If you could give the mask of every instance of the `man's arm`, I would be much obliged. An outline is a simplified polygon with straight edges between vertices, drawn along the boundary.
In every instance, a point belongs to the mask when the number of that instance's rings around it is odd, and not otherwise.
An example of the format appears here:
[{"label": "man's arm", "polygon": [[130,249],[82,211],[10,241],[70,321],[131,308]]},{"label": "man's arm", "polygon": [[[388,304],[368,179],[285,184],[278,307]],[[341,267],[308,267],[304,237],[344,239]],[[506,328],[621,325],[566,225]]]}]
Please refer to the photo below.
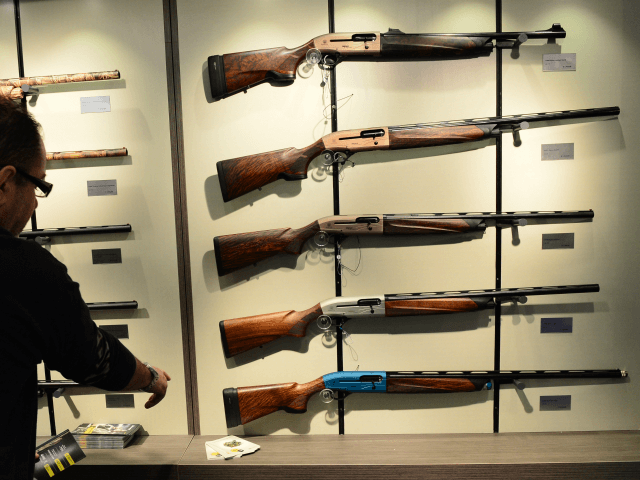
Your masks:
[{"label": "man's arm", "polygon": [[[134,374],[126,387],[121,391],[133,391],[140,390],[151,384],[153,376],[150,371],[140,360],[136,358],[136,368]],[[171,377],[164,371],[159,368],[154,366],[153,368],[157,371],[159,378],[151,390],[152,395],[145,404],[145,408],[149,409],[157,404],[165,397],[168,385],[167,382],[171,380]]]}]

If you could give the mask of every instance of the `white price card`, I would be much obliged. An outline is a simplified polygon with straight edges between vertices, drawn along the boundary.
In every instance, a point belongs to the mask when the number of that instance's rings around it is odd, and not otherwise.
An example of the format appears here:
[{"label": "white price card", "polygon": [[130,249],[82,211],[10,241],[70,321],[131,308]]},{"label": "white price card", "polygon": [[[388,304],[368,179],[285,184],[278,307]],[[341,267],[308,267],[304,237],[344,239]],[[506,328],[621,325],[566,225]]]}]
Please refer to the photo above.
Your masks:
[{"label": "white price card", "polygon": [[576,71],[576,53],[569,53],[565,54],[543,54],[543,72],[572,71]]},{"label": "white price card", "polygon": [[574,160],[574,143],[565,143],[563,144],[542,144],[542,160]]},{"label": "white price card", "polygon": [[98,113],[111,112],[110,100],[110,96],[96,96],[94,97],[81,97],[81,113]]}]

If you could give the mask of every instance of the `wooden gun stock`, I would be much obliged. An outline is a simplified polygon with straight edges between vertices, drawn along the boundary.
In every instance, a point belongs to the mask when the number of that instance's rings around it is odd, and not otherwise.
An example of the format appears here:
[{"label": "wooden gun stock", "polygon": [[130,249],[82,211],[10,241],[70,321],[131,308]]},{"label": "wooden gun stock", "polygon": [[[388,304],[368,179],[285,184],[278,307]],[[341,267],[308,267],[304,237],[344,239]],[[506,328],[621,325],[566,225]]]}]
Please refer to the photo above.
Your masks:
[{"label": "wooden gun stock", "polygon": [[214,248],[218,275],[222,276],[280,253],[285,253],[293,255],[299,255],[305,242],[321,229],[317,221],[301,229],[286,228],[214,237]]},{"label": "wooden gun stock", "polygon": [[224,354],[228,358],[265,344],[279,338],[287,336],[294,337],[304,337],[310,323],[316,320],[323,313],[319,304],[318,304],[308,310],[297,312],[292,310],[267,314],[221,321],[219,324]]},{"label": "wooden gun stock", "polygon": [[46,161],[75,159],[92,158],[117,157],[129,155],[127,149],[123,147],[124,148],[118,149],[88,150],[78,151],[52,152],[46,152]]},{"label": "wooden gun stock", "polygon": [[321,391],[325,388],[324,381],[322,377],[305,384],[290,383],[250,387],[230,388],[223,390],[223,398],[228,429],[240,425],[245,424],[279,410],[284,410],[290,413],[302,413],[306,412],[308,400],[312,395]]},{"label": "wooden gun stock", "polygon": [[308,147],[301,149],[291,148],[216,162],[223,200],[227,202],[279,179],[290,180],[298,180],[307,178],[308,164],[324,150],[323,140],[321,139]]},{"label": "wooden gun stock", "polygon": [[219,100],[264,83],[269,83],[273,86],[287,86],[292,84],[296,77],[296,70],[298,66],[305,58],[307,51],[313,47],[313,40],[297,48],[291,49],[283,47],[212,56],[208,57],[208,66],[210,83],[213,100]]}]

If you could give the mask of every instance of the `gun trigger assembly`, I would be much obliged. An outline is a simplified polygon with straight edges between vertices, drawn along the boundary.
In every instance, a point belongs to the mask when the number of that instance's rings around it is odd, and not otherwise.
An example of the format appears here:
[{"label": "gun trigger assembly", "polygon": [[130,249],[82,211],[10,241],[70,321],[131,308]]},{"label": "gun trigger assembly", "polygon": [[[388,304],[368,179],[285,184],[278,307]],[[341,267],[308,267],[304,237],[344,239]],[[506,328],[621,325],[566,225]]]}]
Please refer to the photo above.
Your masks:
[{"label": "gun trigger assembly", "polygon": [[332,165],[336,163],[344,165],[344,164],[353,154],[347,150],[343,152],[334,152],[330,150],[326,150],[323,152],[325,161],[322,163],[326,166]]},{"label": "gun trigger assembly", "polygon": [[335,398],[335,393],[330,389],[323,389],[319,394],[320,398],[323,403],[331,403]]},{"label": "gun trigger assembly", "polygon": [[321,315],[317,318],[316,322],[317,326],[322,330],[328,330],[332,325],[332,320],[330,316],[326,315]]}]

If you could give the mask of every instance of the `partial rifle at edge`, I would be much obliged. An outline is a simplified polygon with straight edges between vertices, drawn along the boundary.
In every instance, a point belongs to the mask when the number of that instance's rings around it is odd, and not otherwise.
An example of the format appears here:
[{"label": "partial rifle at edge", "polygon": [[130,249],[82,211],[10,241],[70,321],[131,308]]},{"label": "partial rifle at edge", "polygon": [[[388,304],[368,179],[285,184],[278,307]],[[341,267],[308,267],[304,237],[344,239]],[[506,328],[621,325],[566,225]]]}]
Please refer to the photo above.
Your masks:
[{"label": "partial rifle at edge", "polygon": [[528,128],[530,123],[561,120],[601,117],[614,117],[620,114],[620,107],[611,107],[517,115],[409,125],[367,128],[334,132],[324,136],[309,146],[301,149],[290,148],[219,161],[216,164],[223,200],[227,202],[280,179],[288,181],[306,179],[309,163],[322,154],[329,163],[342,163],[355,153],[379,150],[393,150],[408,149],[475,142],[498,137],[503,133],[512,132],[515,140],[520,130]]},{"label": "partial rifle at edge", "polygon": [[0,95],[4,95],[14,99],[20,99],[24,97],[23,85],[34,86],[66,83],[87,82],[91,81],[119,79],[121,74],[117,69],[113,71],[109,71],[69,74],[45,76],[26,77],[6,79],[0,79]]},{"label": "partial rifle at edge", "polygon": [[594,284],[579,285],[497,289],[405,294],[392,294],[351,297],[335,297],[315,305],[304,311],[291,310],[220,321],[219,325],[224,354],[228,358],[261,346],[282,337],[304,337],[309,326],[315,322],[321,330],[327,330],[333,325],[343,325],[348,319],[355,318],[413,316],[469,312],[494,308],[497,302],[511,301],[525,303],[528,296],[599,292],[599,285]]},{"label": "partial rifle at edge", "polygon": [[64,160],[75,159],[94,158],[117,157],[127,156],[128,152],[127,148],[123,147],[124,148],[114,149],[90,150],[55,152],[46,152],[46,161]]},{"label": "partial rifle at edge", "polygon": [[263,83],[269,83],[274,86],[287,86],[293,84],[298,66],[305,60],[311,65],[318,64],[325,69],[333,68],[342,61],[402,61],[447,60],[488,56],[496,46],[504,49],[515,48],[528,39],[553,39],[566,37],[566,31],[558,24],[553,24],[550,29],[526,32],[506,32],[447,34],[407,34],[397,29],[391,29],[387,32],[331,33],[316,37],[299,47],[291,49],[284,47],[208,56],[208,68],[212,98],[216,101],[247,90]]},{"label": "partial rifle at edge", "polygon": [[345,371],[330,373],[305,384],[291,383],[223,389],[223,399],[227,428],[239,426],[280,410],[290,413],[305,413],[310,396],[318,393],[324,403],[329,403],[342,394],[342,398],[352,393],[400,393],[404,394],[474,392],[492,389],[494,385],[515,383],[524,388],[523,380],[605,378],[624,378],[629,375],[625,370],[550,370],[500,371],[410,371],[397,372],[375,371]]},{"label": "partial rifle at edge", "polygon": [[218,275],[223,276],[278,254],[300,255],[304,244],[313,237],[319,246],[326,246],[329,236],[376,235],[423,235],[455,233],[484,232],[487,227],[525,226],[528,219],[592,219],[595,213],[591,210],[583,211],[480,213],[418,214],[339,215],[322,218],[300,229],[283,228],[213,237],[213,241]]}]

